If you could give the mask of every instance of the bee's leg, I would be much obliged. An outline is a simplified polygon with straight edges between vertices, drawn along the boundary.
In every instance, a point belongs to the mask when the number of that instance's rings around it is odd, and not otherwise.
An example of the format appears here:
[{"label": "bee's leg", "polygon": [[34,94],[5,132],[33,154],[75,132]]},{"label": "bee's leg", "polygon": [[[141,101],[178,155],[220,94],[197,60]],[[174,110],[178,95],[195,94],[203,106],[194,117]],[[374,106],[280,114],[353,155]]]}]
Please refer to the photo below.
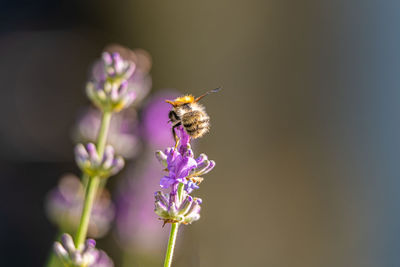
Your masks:
[{"label": "bee's leg", "polygon": [[177,150],[178,148],[179,142],[179,138],[176,142],[175,140],[175,145],[174,149]]},{"label": "bee's leg", "polygon": [[175,131],[175,128],[179,127],[180,125],[181,127],[181,122],[179,122],[172,127],[172,132],[175,142],[175,150],[177,149],[179,142],[179,140],[177,135]]}]

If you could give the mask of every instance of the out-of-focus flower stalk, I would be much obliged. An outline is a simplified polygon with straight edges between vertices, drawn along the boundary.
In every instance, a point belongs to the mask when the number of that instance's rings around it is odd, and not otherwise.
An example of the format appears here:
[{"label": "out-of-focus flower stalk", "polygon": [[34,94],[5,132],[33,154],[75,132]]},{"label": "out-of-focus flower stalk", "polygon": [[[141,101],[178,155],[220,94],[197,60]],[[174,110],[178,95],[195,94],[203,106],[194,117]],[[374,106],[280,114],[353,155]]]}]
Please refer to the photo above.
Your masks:
[{"label": "out-of-focus flower stalk", "polygon": [[97,139],[97,145],[88,144],[86,150],[82,145],[78,145],[75,152],[76,156],[76,160],[84,175],[88,176],[88,182],[86,186],[85,195],[82,213],[75,239],[75,243],[76,247],[80,247],[86,238],[88,229],[90,216],[93,205],[100,183],[100,179],[104,179],[115,174],[122,168],[123,164],[122,158],[114,157],[114,150],[112,147],[106,148],[107,137],[110,126],[111,118],[113,112],[118,112],[132,104],[138,95],[128,87],[128,81],[132,76],[136,68],[136,64],[132,61],[124,60],[117,51],[113,53],[103,52],[102,59],[104,74],[98,77],[94,77],[87,85],[87,95],[91,100],[102,112],[102,117]]},{"label": "out-of-focus flower stalk", "polygon": [[113,267],[114,265],[111,259],[107,255],[104,251],[95,248],[96,244],[95,240],[91,239],[87,239],[85,243],[79,246],[74,245],[72,238],[69,234],[63,234],[61,237],[61,242],[55,242],[53,247],[54,251],[65,266],[70,267]]},{"label": "out-of-focus flower stalk", "polygon": [[[102,60],[97,63],[93,69],[91,78],[86,87],[86,92],[88,97],[91,101],[101,112],[101,122],[96,135],[96,144],[89,142],[87,145],[79,144],[75,147],[75,155],[76,161],[82,172],[82,179],[85,187],[81,214],[74,241],[69,235],[63,235],[62,243],[55,242],[54,250],[61,260],[67,266],[73,267],[112,266],[103,261],[101,265],[96,261],[94,253],[85,253],[89,251],[94,251],[94,240],[90,240],[84,245],[89,227],[90,217],[101,185],[104,185],[107,178],[119,172],[124,167],[124,161],[122,157],[115,155],[115,151],[113,147],[107,144],[107,139],[111,121],[112,114],[119,112],[141,99],[145,95],[147,91],[142,89],[150,89],[149,76],[143,70],[143,65],[140,69],[135,61],[130,58],[123,58],[119,52],[103,52],[102,56]],[[124,48],[117,48],[124,52],[134,55],[134,53]]]},{"label": "out-of-focus flower stalk", "polygon": [[[88,183],[86,187],[85,198],[81,218],[79,226],[76,234],[75,241],[75,245],[79,246],[83,243],[86,238],[88,228],[89,224],[90,215],[100,181],[100,177],[96,176],[88,179]],[[102,159],[106,143],[108,130],[109,128],[111,117],[111,112],[105,111],[103,113],[102,120],[97,142],[97,151],[100,158]]]}]

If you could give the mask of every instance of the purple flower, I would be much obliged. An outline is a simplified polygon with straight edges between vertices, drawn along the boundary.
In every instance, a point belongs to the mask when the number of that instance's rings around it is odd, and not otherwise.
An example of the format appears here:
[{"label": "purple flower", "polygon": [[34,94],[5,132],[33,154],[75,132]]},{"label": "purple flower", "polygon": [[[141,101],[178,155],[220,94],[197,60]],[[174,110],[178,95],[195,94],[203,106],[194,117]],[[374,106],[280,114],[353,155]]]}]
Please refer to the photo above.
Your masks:
[{"label": "purple flower", "polygon": [[178,151],[171,149],[167,155],[167,166],[169,174],[161,178],[160,185],[163,188],[168,188],[177,183],[186,183],[186,177],[189,175],[190,171],[196,168],[197,164],[195,159],[191,157],[180,154]]},{"label": "purple flower", "polygon": [[178,149],[181,154],[187,154],[188,152],[188,156],[193,156],[193,152],[190,149],[190,137],[186,132],[182,126],[175,128],[175,131],[179,140],[179,145]]},{"label": "purple flower", "polygon": [[111,259],[107,255],[104,251],[95,248],[96,244],[95,240],[91,239],[87,239],[85,243],[81,247],[76,248],[72,238],[69,234],[63,234],[61,238],[61,242],[54,242],[54,251],[60,259],[66,266],[77,267],[113,267],[114,265]]},{"label": "purple flower", "polygon": [[115,45],[109,47],[103,52],[102,59],[95,63],[92,70],[91,80],[88,84],[86,90],[89,97],[96,106],[102,110],[118,112],[132,104],[133,102],[138,103],[148,94],[152,83],[150,75],[148,73],[151,66],[151,59],[147,52],[140,50],[132,51],[126,48]]},{"label": "purple flower", "polygon": [[99,82],[89,81],[86,86],[86,91],[89,98],[99,109],[110,112],[118,112],[132,104],[137,97],[134,91],[128,91],[128,85],[127,81],[120,82],[104,81]]},{"label": "purple flower", "polygon": [[[170,188],[170,192],[166,194],[159,191],[155,193],[155,213],[166,223],[179,223],[190,224],[200,218],[200,209],[201,199],[193,197],[189,195],[193,190],[199,188],[198,184],[204,179],[200,176],[206,174],[214,168],[215,162],[208,159],[206,155],[202,154],[197,158],[195,158],[190,143],[190,137],[186,132],[182,126],[176,128],[176,132],[178,139],[178,145],[176,148],[168,147],[164,152],[160,151],[156,151],[156,157],[169,173],[161,178],[160,185],[163,188]],[[184,189],[178,193],[178,187],[183,184]]]},{"label": "purple flower", "polygon": [[[107,139],[107,143],[113,146],[117,154],[122,156],[125,158],[133,158],[139,151],[139,147],[140,141],[137,132],[137,112],[133,109],[127,109],[113,115],[111,121]],[[101,111],[91,108],[84,112],[74,130],[73,135],[73,139],[78,142],[85,143],[96,141],[101,122]]]},{"label": "purple flower", "polygon": [[109,145],[106,146],[102,157],[98,154],[96,147],[93,143],[87,143],[86,148],[81,144],[76,145],[75,150],[75,157],[77,164],[83,172],[92,177],[97,176],[103,178],[107,178],[118,173],[124,166],[124,162],[123,157],[115,156],[113,147]]},{"label": "purple flower", "polygon": [[167,148],[164,152],[160,151],[156,151],[156,158],[165,166],[169,173],[160,179],[160,186],[163,188],[171,188],[178,183],[182,183],[186,185],[185,188],[189,194],[193,189],[199,189],[198,185],[203,179],[199,176],[206,174],[214,168],[216,162],[208,160],[206,154],[201,154],[196,160],[190,145],[190,136],[185,131],[182,126],[176,128],[176,132],[179,139],[179,144],[177,150],[171,147]]},{"label": "purple flower", "polygon": [[155,193],[155,213],[163,219],[165,223],[180,223],[189,224],[199,219],[200,217],[200,209],[201,199],[191,197],[190,195],[184,194],[182,203],[180,202],[176,194],[166,194],[159,191]]},{"label": "purple flower", "polygon": [[188,191],[189,195],[193,190],[198,189],[199,189],[199,185],[195,182],[189,180],[185,185],[185,188],[184,188],[187,193]]},{"label": "purple flower", "polygon": [[132,61],[124,60],[119,53],[116,52],[112,53],[107,52],[103,52],[102,56],[102,60],[104,65],[104,70],[105,76],[102,77],[103,79],[104,80],[108,78],[117,79],[127,80],[131,77],[135,70],[136,66],[134,62]]},{"label": "purple flower", "polygon": [[[81,214],[84,194],[83,186],[78,178],[72,174],[67,174],[60,179],[58,186],[48,193],[46,201],[46,211],[47,215],[52,222],[59,227],[60,231],[71,233],[75,232],[78,226]],[[110,195],[106,189],[103,189],[98,195],[94,204],[91,214],[88,232],[89,236],[97,238],[104,236],[109,230],[115,214],[115,210],[110,198]]]},{"label": "purple flower", "polygon": [[[120,46],[115,44],[107,47],[103,50],[109,53],[118,53],[124,60],[129,61],[134,63],[136,67],[134,72],[127,81],[128,81],[128,90],[136,93],[135,103],[138,103],[143,100],[145,96],[149,93],[152,85],[152,80],[149,74],[150,68],[151,70],[152,60],[150,54],[146,51],[142,49],[131,50],[125,47]],[[93,71],[93,75],[95,75],[94,70]]]}]

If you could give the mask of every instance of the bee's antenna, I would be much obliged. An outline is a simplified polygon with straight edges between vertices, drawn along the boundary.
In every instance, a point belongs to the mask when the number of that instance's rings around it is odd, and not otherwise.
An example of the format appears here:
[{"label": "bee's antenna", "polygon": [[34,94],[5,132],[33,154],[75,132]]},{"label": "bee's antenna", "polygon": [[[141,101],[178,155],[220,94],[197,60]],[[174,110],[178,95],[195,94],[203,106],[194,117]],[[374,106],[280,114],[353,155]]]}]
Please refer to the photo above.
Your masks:
[{"label": "bee's antenna", "polygon": [[223,87],[219,87],[217,88],[216,88],[207,92],[200,96],[196,98],[194,102],[197,102],[201,99],[207,95],[212,94],[210,93],[215,93],[221,90],[222,88]]}]

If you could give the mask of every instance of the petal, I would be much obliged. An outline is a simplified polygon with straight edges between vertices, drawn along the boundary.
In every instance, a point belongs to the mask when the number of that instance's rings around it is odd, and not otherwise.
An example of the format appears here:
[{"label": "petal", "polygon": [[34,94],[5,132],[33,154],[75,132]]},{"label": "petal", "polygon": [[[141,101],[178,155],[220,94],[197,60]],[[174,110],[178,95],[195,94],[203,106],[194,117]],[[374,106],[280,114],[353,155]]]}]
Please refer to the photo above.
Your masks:
[{"label": "petal", "polygon": [[168,188],[176,182],[175,179],[172,178],[167,176],[165,176],[161,178],[160,182],[160,186],[163,188]]},{"label": "petal", "polygon": [[185,189],[189,194],[195,189],[199,189],[199,186],[195,183],[191,182],[193,181],[188,181],[186,185],[185,184]]},{"label": "petal", "polygon": [[181,126],[177,128],[176,132],[180,140],[180,145],[183,146],[187,146],[188,142],[189,144],[190,138],[190,137],[186,132],[182,126]]},{"label": "petal", "polygon": [[200,154],[198,158],[196,160],[197,163],[199,164],[208,159],[207,155],[202,153],[203,154]]},{"label": "petal", "polygon": [[190,171],[196,167],[197,165],[196,161],[193,158],[189,157],[184,157],[177,167],[176,173],[176,177],[180,178],[185,177],[187,177]]}]

